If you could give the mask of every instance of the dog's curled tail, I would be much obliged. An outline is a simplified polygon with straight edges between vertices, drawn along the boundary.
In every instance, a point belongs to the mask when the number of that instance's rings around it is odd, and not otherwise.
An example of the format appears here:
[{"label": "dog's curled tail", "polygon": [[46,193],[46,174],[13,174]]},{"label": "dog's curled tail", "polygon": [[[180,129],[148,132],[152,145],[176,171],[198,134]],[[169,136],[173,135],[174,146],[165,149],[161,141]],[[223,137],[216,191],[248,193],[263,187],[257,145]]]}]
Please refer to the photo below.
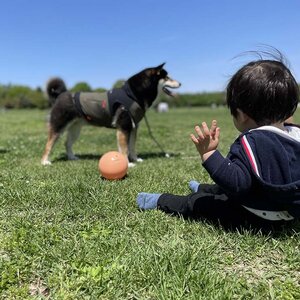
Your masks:
[{"label": "dog's curled tail", "polygon": [[65,83],[61,78],[56,77],[50,79],[47,84],[46,89],[50,104],[52,105],[54,104],[56,99],[59,95],[67,90]]}]

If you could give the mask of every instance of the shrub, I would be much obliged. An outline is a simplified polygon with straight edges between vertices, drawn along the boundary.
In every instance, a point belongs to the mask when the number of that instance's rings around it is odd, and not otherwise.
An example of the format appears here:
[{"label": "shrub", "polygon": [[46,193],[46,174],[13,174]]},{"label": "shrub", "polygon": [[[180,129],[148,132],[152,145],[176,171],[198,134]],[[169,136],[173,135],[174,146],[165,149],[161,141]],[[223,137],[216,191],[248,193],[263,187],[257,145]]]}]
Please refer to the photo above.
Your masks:
[{"label": "shrub", "polygon": [[42,109],[48,107],[48,102],[46,99],[40,87],[34,90],[26,86],[16,85],[0,85],[0,107],[9,108],[38,108]]},{"label": "shrub", "polygon": [[160,102],[166,102],[172,107],[181,107],[185,106],[194,107],[200,106],[225,105],[225,93],[223,92],[213,92],[209,93],[197,93],[193,94],[187,93],[183,94],[179,94],[175,97],[171,97],[164,94],[160,94],[156,102],[157,104]]}]

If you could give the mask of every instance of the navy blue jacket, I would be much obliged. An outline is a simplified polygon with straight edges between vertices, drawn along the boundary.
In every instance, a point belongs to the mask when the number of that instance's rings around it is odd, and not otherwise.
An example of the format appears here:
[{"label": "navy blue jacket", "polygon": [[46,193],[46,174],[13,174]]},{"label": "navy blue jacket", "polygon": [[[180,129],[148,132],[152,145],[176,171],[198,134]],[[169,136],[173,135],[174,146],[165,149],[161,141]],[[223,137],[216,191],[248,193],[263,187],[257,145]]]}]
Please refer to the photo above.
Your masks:
[{"label": "navy blue jacket", "polygon": [[232,145],[226,159],[221,155],[219,151],[215,151],[203,164],[213,180],[232,198],[239,202],[247,208],[252,208],[260,210],[279,211],[287,211],[292,217],[300,217],[300,128],[290,125],[285,127],[289,132],[285,132],[273,126],[265,126],[248,131],[240,135]]}]

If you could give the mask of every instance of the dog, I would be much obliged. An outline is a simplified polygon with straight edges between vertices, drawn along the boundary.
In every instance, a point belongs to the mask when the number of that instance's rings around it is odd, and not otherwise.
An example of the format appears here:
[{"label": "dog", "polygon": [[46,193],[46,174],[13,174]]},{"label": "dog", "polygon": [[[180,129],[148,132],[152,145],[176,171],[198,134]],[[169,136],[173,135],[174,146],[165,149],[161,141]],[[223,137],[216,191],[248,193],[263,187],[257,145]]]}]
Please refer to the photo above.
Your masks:
[{"label": "dog", "polygon": [[121,88],[114,88],[104,93],[88,92],[72,93],[68,91],[63,80],[59,78],[54,78],[49,81],[46,88],[50,103],[52,107],[49,120],[48,129],[48,137],[44,152],[41,161],[42,165],[50,165],[49,156],[54,145],[64,130],[67,130],[67,138],[65,143],[67,156],[69,160],[74,160],[78,159],[74,154],[72,150],[72,146],[79,136],[82,125],[88,124],[110,128],[115,128],[117,131],[117,138],[118,150],[128,158],[129,166],[134,165],[135,162],[142,161],[136,154],[135,146],[138,126],[139,122],[143,119],[146,111],[152,104],[156,98],[160,87],[167,94],[171,96],[174,94],[167,88],[179,88],[181,83],[170,78],[167,72],[164,68],[165,62],[157,67],[147,68],[134,75],[127,80]]}]

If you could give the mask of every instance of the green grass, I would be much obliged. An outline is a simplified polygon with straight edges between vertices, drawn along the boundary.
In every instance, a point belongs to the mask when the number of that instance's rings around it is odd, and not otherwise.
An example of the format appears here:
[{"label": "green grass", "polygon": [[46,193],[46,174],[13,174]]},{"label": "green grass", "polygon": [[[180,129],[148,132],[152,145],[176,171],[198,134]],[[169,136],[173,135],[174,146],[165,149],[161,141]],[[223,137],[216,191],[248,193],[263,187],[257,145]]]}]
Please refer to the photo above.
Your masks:
[{"label": "green grass", "polygon": [[[148,118],[155,136],[166,150],[173,155],[168,159],[163,157],[149,136],[144,121],[140,126],[137,149],[144,162],[129,170],[127,178],[120,181],[105,181],[99,176],[98,163],[100,155],[110,150],[116,150],[115,132],[106,128],[83,127],[81,138],[74,146],[74,150],[82,159],[78,161],[65,161],[64,156],[64,138],[59,141],[52,155],[53,165],[44,167],[39,164],[46,138],[46,112],[37,110],[0,112],[0,295],[0,299],[203,299],[300,299],[300,247],[299,236],[300,226],[275,234],[266,235],[248,230],[228,231],[203,221],[192,221],[170,216],[158,211],[139,212],[135,202],[137,192],[144,191],[189,194],[188,183],[189,179],[197,179],[201,182],[212,182],[201,166],[193,144],[188,140],[194,124],[203,120],[217,119],[221,128],[220,150],[225,156],[231,143],[238,133],[233,127],[231,118],[225,108],[214,109],[173,109],[167,114],[148,113]],[[300,113],[298,109],[294,120],[300,123]]]}]

